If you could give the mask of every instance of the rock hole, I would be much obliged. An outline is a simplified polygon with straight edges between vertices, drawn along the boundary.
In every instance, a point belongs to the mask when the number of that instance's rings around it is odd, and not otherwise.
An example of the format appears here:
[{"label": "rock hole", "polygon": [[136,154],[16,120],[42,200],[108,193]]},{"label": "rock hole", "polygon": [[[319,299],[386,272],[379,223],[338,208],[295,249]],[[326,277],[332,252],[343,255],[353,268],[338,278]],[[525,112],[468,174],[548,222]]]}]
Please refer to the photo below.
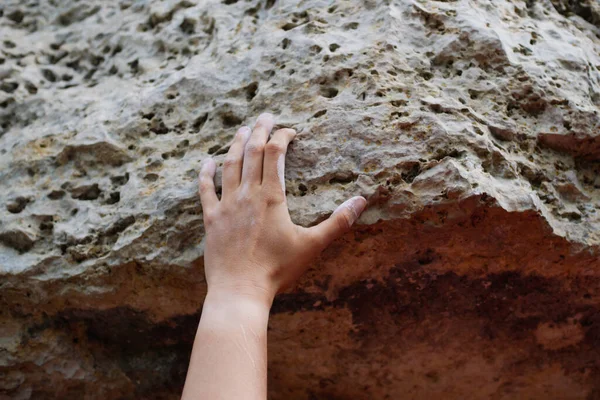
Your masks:
[{"label": "rock hole", "polygon": [[359,23],[357,22],[351,22],[344,25],[343,26],[344,29],[347,30],[354,30],[358,28],[359,27]]},{"label": "rock hole", "polygon": [[184,18],[182,22],[179,27],[185,34],[193,34],[195,31],[196,20],[189,18]]},{"label": "rock hole", "polygon": [[28,252],[34,246],[34,241],[25,233],[21,231],[17,230],[14,230],[6,232],[0,233],[0,242],[16,250],[20,253]]},{"label": "rock hole", "polygon": [[321,96],[328,98],[333,98],[337,96],[338,94],[338,89],[333,87],[321,87],[320,92]]},{"label": "rock hole", "polygon": [[46,80],[47,80],[51,82],[55,82],[57,78],[56,77],[55,73],[52,70],[48,69],[42,69],[42,74]]},{"label": "rock hole", "polygon": [[265,9],[269,9],[272,8],[276,1],[277,0],[267,0],[265,4]]},{"label": "rock hole", "polygon": [[16,82],[5,82],[7,81],[0,83],[0,90],[5,92],[8,93],[13,93],[19,86],[20,85]]},{"label": "rock hole", "polygon": [[230,5],[234,4],[238,2],[238,0],[223,0],[222,3],[226,5]]},{"label": "rock hole", "polygon": [[133,73],[135,74],[139,72],[139,60],[137,59],[134,60],[128,63],[129,66],[132,72]]},{"label": "rock hole", "polygon": [[352,182],[357,178],[354,174],[350,173],[338,172],[335,176],[330,179],[329,179],[328,183],[331,185],[335,184],[339,184],[343,185],[348,184]]},{"label": "rock hole", "polygon": [[322,47],[318,45],[315,44],[310,47],[309,50],[313,55],[318,54],[322,51]]},{"label": "rock hole", "polygon": [[124,218],[122,218],[116,221],[110,228],[105,231],[105,235],[108,236],[113,236],[117,235],[122,232],[127,228],[134,223],[135,223],[135,217],[131,215]]},{"label": "rock hole", "polygon": [[416,177],[420,174],[421,170],[421,168],[420,163],[415,163],[410,169],[409,171],[401,173],[401,176],[403,180],[407,183],[412,183]]},{"label": "rock hole", "polygon": [[158,180],[159,177],[160,176],[154,173],[151,173],[144,176],[144,180],[151,182],[154,182]]},{"label": "rock hole", "polygon": [[24,13],[20,10],[16,10],[6,15],[7,18],[18,24],[22,22],[24,18]]},{"label": "rock hole", "polygon": [[[10,97],[9,98],[0,103],[0,108],[7,108],[7,107],[15,102],[14,98]],[[6,129],[9,125],[9,123],[7,122],[3,122],[2,127]]]},{"label": "rock hole", "polygon": [[54,200],[58,200],[64,197],[65,193],[65,191],[61,190],[52,190],[47,196],[49,199]]},{"label": "rock hole", "polygon": [[325,109],[323,110],[321,110],[317,112],[313,115],[313,118],[318,118],[326,114],[327,112],[327,110]]},{"label": "rock hole", "polygon": [[298,185],[298,189],[300,193],[300,196],[304,196],[306,195],[308,191],[308,187],[303,183],[302,183]]},{"label": "rock hole", "polygon": [[125,185],[129,180],[129,173],[125,173],[124,175],[119,176],[115,176],[110,178],[112,183],[116,185],[121,186]]},{"label": "rock hole", "polygon": [[66,65],[67,67],[76,71],[79,71],[80,69],[79,60],[72,60],[74,61],[67,62]]},{"label": "rock hole", "polygon": [[291,40],[287,38],[284,38],[281,43],[281,46],[284,50],[288,48],[291,43]]},{"label": "rock hole", "polygon": [[206,113],[201,116],[197,118],[196,119],[192,125],[193,128],[195,133],[199,132],[207,121],[208,115],[207,113]]},{"label": "rock hole", "polygon": [[151,122],[150,131],[151,131],[159,135],[166,134],[170,131],[169,130],[166,126],[162,120],[158,119],[156,120],[152,120]]},{"label": "rock hole", "polygon": [[229,128],[240,125],[242,123],[242,119],[237,116],[231,112],[227,112],[223,114],[222,114],[221,118],[223,126],[227,128]]},{"label": "rock hole", "polygon": [[36,94],[38,90],[37,87],[30,82],[29,81],[25,81],[25,89],[31,94]]},{"label": "rock hole", "polygon": [[299,25],[296,24],[291,22],[287,22],[289,23],[284,24],[281,29],[285,30],[283,31],[288,31],[292,29],[293,29]]},{"label": "rock hole", "polygon": [[115,192],[111,192],[108,199],[106,200],[106,204],[108,204],[110,205],[118,203],[120,200],[120,192],[116,191]]},{"label": "rock hole", "polygon": [[10,213],[17,214],[23,211],[27,205],[30,201],[29,199],[21,196],[20,196],[15,199],[9,203],[7,204],[6,208]]},{"label": "rock hole", "polygon": [[90,185],[86,185],[75,188],[71,191],[71,197],[78,200],[86,200],[84,201],[96,200],[100,196],[101,192],[97,183]]},{"label": "rock hole", "polygon": [[258,88],[258,83],[256,82],[252,82],[252,83],[244,88],[245,94],[246,92],[246,97],[247,101],[250,101],[256,96]]},{"label": "rock hole", "polygon": [[393,100],[389,102],[395,107],[399,107],[408,105],[406,100]]},{"label": "rock hole", "polygon": [[436,256],[435,252],[431,249],[427,249],[424,254],[419,254],[417,260],[420,265],[426,265],[430,264],[434,261],[435,261]]},{"label": "rock hole", "polygon": [[90,63],[94,66],[99,66],[104,60],[103,56],[93,55],[90,58]]},{"label": "rock hole", "polygon": [[54,227],[54,223],[52,219],[52,216],[44,216],[42,221],[40,222],[39,227],[40,230],[46,232],[50,232],[52,231]]},{"label": "rock hole", "polygon": [[208,154],[213,155],[211,154],[215,154],[220,148],[221,150],[222,145],[221,144],[217,144],[212,146],[208,149]]},{"label": "rock hole", "polygon": [[432,73],[428,71],[420,71],[419,74],[424,80],[428,81],[434,76],[433,73]]},{"label": "rock hole", "polygon": [[339,44],[333,43],[329,45],[329,50],[332,52],[334,52],[341,47]]}]

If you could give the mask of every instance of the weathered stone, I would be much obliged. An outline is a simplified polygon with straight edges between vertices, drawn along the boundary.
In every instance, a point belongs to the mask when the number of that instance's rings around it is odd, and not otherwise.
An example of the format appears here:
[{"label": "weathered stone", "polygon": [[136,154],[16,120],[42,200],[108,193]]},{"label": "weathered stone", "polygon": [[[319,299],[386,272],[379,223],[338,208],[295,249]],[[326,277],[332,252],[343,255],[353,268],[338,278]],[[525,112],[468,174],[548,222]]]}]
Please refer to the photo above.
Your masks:
[{"label": "weathered stone", "polygon": [[285,170],[291,219],[306,227],[322,220],[347,197],[360,194],[369,198],[369,207],[355,228],[325,251],[297,286],[275,299],[269,333],[269,390],[271,399],[504,398],[596,399],[600,396],[600,7],[596,0],[394,1],[183,0],[6,1],[0,7],[0,392],[6,398],[179,398],[206,287],[203,272],[203,220],[195,184],[199,165],[210,154],[221,164],[237,126],[251,123],[263,110],[275,113],[278,124],[300,131],[289,151]]}]

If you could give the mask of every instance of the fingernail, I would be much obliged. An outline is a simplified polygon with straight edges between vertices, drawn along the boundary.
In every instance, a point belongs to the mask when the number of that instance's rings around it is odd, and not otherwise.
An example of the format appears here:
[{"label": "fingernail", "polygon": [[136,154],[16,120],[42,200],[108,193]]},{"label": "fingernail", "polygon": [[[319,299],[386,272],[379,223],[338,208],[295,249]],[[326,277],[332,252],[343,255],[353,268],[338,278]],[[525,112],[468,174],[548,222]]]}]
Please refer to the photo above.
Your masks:
[{"label": "fingernail", "polygon": [[274,123],[274,116],[270,113],[261,113],[257,119],[257,124],[268,125],[273,125]]},{"label": "fingernail", "polygon": [[243,135],[247,136],[248,135],[251,133],[251,129],[247,126],[242,126],[244,127],[239,128],[237,134],[239,135]]},{"label": "fingernail", "polygon": [[201,173],[205,172],[213,176],[216,170],[216,164],[212,157],[203,160],[201,164]]},{"label": "fingernail", "polygon": [[361,196],[356,196],[346,201],[339,206],[335,209],[334,214],[346,208],[350,210],[353,218],[351,222],[354,223],[358,218],[365,208],[367,203],[366,199]]}]

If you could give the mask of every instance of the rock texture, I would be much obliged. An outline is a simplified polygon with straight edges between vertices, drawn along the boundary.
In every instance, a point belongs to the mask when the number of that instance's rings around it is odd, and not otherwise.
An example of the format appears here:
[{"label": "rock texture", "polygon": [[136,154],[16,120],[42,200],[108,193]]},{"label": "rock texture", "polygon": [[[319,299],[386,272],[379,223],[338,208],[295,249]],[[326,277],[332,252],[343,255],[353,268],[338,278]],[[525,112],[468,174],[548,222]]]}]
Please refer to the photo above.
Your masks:
[{"label": "rock texture", "polygon": [[179,396],[205,289],[203,277],[203,222],[195,182],[200,162],[210,153],[221,162],[237,125],[251,122],[264,110],[275,114],[279,123],[302,132],[290,149],[286,169],[289,205],[293,220],[306,226],[319,222],[347,197],[361,193],[369,198],[369,208],[355,228],[326,251],[296,288],[277,297],[270,326],[269,394],[271,399],[508,399],[521,398],[600,399],[600,4],[595,0],[304,0],[99,0],[4,0],[0,7],[0,397],[19,399],[175,399]]}]

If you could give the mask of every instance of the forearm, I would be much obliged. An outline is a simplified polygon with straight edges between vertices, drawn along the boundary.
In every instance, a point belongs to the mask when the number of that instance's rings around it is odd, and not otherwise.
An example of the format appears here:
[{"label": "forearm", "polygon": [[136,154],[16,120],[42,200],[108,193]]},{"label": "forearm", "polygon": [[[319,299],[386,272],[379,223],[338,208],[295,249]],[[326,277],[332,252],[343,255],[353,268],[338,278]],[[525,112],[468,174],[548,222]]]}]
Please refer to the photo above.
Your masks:
[{"label": "forearm", "polygon": [[236,399],[265,400],[267,387],[267,329],[270,305],[270,300],[218,290],[208,290],[194,344],[182,399],[186,400],[205,399]]}]

